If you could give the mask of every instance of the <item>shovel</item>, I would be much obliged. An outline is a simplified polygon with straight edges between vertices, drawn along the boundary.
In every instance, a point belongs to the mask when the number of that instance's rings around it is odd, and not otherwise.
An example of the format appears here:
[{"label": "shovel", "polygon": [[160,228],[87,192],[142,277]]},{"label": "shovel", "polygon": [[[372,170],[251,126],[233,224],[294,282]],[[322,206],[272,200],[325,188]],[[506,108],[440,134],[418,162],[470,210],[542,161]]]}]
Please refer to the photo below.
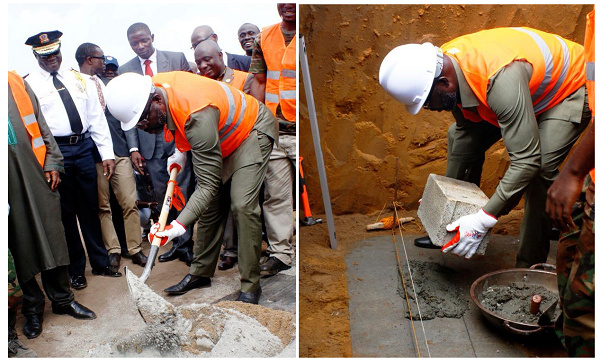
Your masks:
[{"label": "shovel", "polygon": [[[170,174],[170,179],[168,183],[164,200],[158,220],[159,226],[159,232],[165,229],[175,187],[175,183],[178,172],[178,167],[172,167]],[[139,279],[143,283],[145,283],[149,276],[154,265],[160,245],[161,239],[160,237],[153,237],[153,240],[151,244],[151,248],[148,256],[148,260],[142,274]],[[127,277],[128,284],[131,291],[131,286],[129,277]],[[125,273],[129,272],[126,266],[124,267]]]},{"label": "shovel", "polygon": [[551,322],[552,318],[554,315],[558,301],[558,299],[557,299],[544,311],[538,320],[538,325],[543,326],[549,325]]}]

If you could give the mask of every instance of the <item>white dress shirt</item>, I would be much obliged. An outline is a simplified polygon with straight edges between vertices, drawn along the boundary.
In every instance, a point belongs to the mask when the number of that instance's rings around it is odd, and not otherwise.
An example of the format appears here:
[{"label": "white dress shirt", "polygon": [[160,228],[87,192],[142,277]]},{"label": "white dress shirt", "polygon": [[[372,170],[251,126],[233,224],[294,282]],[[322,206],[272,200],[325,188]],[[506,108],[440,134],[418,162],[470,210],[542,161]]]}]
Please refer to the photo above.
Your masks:
[{"label": "white dress shirt", "polygon": [[[59,69],[57,76],[67,89],[79,113],[83,127],[82,133],[89,131],[93,140],[97,147],[102,160],[114,159],[113,146],[109,128],[106,118],[98,97],[96,85],[84,74],[79,73],[85,85],[76,76],[72,70]],[[52,133],[56,137],[73,135],[74,133],[71,129],[67,112],[58,92],[54,86],[52,75],[43,69],[39,68],[31,73],[26,79],[38,98],[42,113]]]},{"label": "white dress shirt", "polygon": [[[153,53],[153,54],[147,59],[151,61],[150,66],[153,72],[153,75],[156,75],[158,73],[157,64],[157,50],[155,49]],[[144,75],[146,66],[145,63],[146,59],[142,59],[142,58],[138,56],[138,58],[140,61],[142,72]]]}]

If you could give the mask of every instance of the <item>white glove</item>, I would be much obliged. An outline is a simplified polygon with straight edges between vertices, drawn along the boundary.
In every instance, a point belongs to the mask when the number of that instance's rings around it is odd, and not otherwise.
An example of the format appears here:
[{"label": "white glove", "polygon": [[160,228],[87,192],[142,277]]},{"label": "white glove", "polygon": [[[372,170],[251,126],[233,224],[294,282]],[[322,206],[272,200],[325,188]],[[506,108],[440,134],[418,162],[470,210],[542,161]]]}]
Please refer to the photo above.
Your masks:
[{"label": "white glove", "polygon": [[497,223],[497,219],[481,209],[477,213],[461,217],[456,221],[446,226],[447,232],[458,231],[451,241],[444,245],[442,249],[444,253],[451,251],[460,256],[465,256],[466,259],[470,259],[475,253],[483,238],[490,228],[491,228]]},{"label": "white glove", "polygon": [[170,224],[166,226],[164,230],[160,232],[158,231],[159,223],[156,223],[151,227],[148,238],[150,243],[154,242],[153,241],[154,237],[158,237],[161,238],[160,247],[166,244],[175,238],[181,236],[186,232],[186,228],[180,223],[176,220],[173,220]]},{"label": "white glove", "polygon": [[168,158],[167,165],[167,170],[170,175],[171,170],[174,166],[179,168],[178,172],[180,173],[182,171],[186,161],[186,154],[181,152],[176,148],[175,147],[175,151],[173,155]]}]

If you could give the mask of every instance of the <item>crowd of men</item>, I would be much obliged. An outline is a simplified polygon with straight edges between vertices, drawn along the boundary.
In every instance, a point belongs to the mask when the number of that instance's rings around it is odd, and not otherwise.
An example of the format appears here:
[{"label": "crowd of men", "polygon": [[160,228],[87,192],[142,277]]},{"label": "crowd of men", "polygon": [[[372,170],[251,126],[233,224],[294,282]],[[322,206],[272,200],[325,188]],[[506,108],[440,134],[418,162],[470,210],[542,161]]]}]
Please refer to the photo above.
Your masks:
[{"label": "crowd of men", "polygon": [[[62,68],[61,31],[43,31],[26,39],[40,67],[23,78],[9,71],[9,260],[9,306],[9,356],[34,356],[18,339],[15,324],[18,304],[25,319],[23,334],[30,339],[42,334],[45,295],[51,300],[53,313],[84,319],[96,319],[95,313],[76,301],[72,289],[81,290],[89,284],[85,274],[87,252],[92,275],[120,277],[121,256],[130,258],[133,263],[144,267],[149,260],[142,250],[142,240],[161,236],[162,245],[172,241],[172,248],[158,257],[158,262],[184,261],[191,269],[178,284],[164,290],[167,294],[180,295],[196,288],[209,287],[216,269],[228,270],[238,263],[242,287],[237,301],[258,304],[261,296],[260,277],[272,276],[291,267],[294,251],[292,243],[294,231],[293,198],[296,149],[296,4],[276,4],[282,22],[261,29],[252,23],[242,24],[237,33],[244,55],[225,52],[218,46],[218,36],[208,24],[196,27],[190,36],[196,64],[189,62],[183,53],[154,49],[154,35],[144,22],[130,25],[126,37],[136,57],[119,66],[118,60],[105,54],[99,45],[83,42],[75,52],[79,70]],[[178,168],[177,185],[184,202],[170,210],[166,228],[159,233],[157,221],[158,209],[163,202],[172,167]],[[267,255],[261,263],[262,239],[268,241]],[[35,277],[40,272],[45,294],[41,291]]]}]

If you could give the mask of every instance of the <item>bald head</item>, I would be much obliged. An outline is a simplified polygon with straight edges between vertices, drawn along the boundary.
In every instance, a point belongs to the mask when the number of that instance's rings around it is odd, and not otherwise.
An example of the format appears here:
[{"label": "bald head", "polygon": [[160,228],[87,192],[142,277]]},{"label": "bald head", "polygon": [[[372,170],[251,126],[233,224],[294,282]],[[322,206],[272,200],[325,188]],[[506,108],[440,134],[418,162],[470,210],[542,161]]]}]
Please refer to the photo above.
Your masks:
[{"label": "bald head", "polygon": [[221,76],[225,69],[225,63],[224,63],[221,50],[217,43],[212,40],[207,40],[197,45],[194,52],[196,64],[198,68],[200,75],[216,80]]},{"label": "bald head", "polygon": [[191,42],[193,50],[196,46],[204,41],[209,39],[215,41],[213,42],[218,42],[218,37],[210,26],[206,25],[202,25],[195,28],[191,36]]},{"label": "bald head", "polygon": [[242,47],[246,53],[246,55],[251,56],[253,47],[254,39],[260,30],[256,25],[249,23],[244,23],[238,30],[238,39]]}]

